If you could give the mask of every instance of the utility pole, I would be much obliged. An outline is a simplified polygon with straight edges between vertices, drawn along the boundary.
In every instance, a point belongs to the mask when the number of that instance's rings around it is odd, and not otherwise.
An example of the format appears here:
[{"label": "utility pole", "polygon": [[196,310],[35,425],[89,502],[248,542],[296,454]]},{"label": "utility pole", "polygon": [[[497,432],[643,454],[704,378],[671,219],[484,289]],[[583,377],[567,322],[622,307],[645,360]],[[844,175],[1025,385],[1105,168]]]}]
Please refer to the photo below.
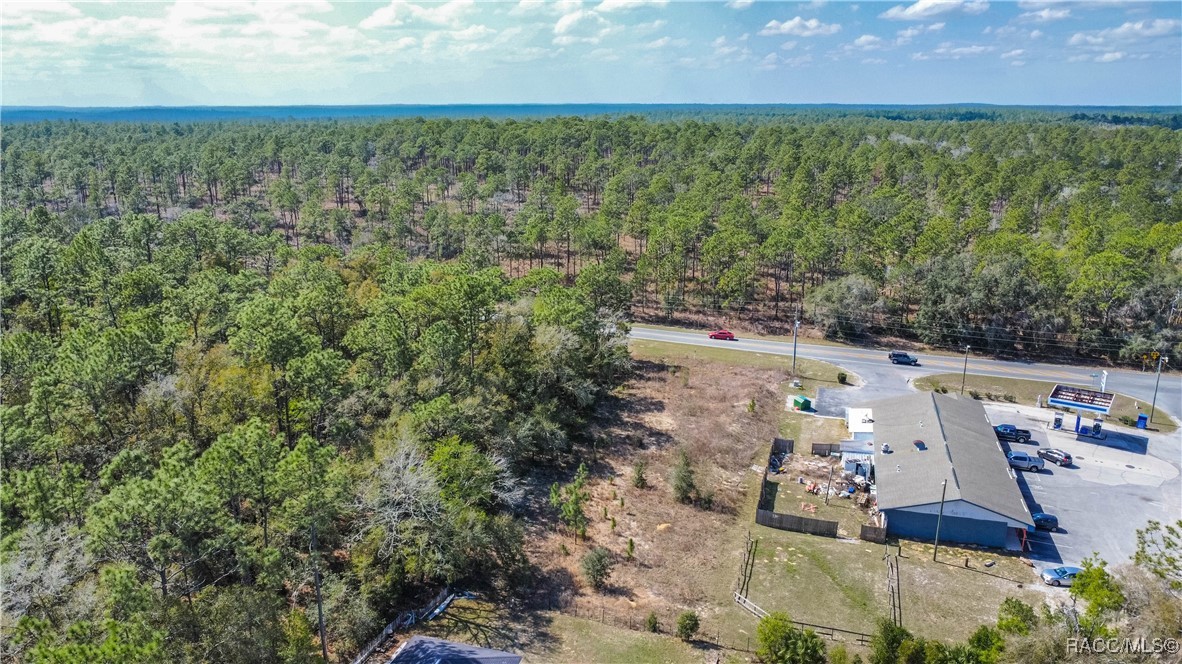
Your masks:
[{"label": "utility pole", "polygon": [[1157,367],[1157,371],[1154,394],[1151,406],[1151,412],[1149,418],[1149,423],[1152,424],[1156,403],[1157,394],[1160,383],[1160,378],[1162,366],[1164,363],[1168,363],[1168,357],[1164,356],[1159,356]]},{"label": "utility pole", "polygon": [[830,466],[829,477],[826,487],[825,504],[828,505],[831,491],[831,486],[834,467]]},{"label": "utility pole", "polygon": [[933,555],[933,561],[935,562],[937,558],[939,538],[939,536],[946,494],[947,480],[946,478],[942,484],[942,493],[938,516]]},{"label": "utility pole", "polygon": [[327,662],[328,658],[325,623],[322,605],[321,584],[321,580],[318,561],[318,548],[315,523],[311,524],[311,532],[310,553],[312,556],[316,599],[317,605],[319,634],[323,659]]},{"label": "utility pole", "polygon": [[962,396],[964,392],[967,375],[967,364],[969,357],[969,353],[971,346],[967,345],[965,347],[965,353],[964,368],[962,374],[962,386],[960,392]]},{"label": "utility pole", "polygon": [[797,338],[800,325],[800,306],[798,303],[793,332],[793,353],[792,374],[792,378],[796,379]]}]

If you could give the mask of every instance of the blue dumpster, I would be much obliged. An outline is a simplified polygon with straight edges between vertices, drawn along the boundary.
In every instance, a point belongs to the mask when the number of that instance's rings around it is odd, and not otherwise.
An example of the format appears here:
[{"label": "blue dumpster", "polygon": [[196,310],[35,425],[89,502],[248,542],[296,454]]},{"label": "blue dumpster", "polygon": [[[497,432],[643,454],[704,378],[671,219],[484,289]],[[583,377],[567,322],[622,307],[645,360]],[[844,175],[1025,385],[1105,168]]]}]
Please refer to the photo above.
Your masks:
[{"label": "blue dumpster", "polygon": [[1148,422],[1148,415],[1143,413],[1139,413],[1137,419],[1136,424],[1136,428],[1141,429],[1146,429]]}]

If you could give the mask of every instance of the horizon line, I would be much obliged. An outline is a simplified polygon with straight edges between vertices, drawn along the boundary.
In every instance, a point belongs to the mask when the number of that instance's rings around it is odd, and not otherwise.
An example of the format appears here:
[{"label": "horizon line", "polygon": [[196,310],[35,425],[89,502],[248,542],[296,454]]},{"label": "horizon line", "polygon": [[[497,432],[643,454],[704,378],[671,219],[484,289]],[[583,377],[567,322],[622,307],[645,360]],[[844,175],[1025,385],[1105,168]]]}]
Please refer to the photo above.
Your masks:
[{"label": "horizon line", "polygon": [[1084,103],[1075,104],[1053,103],[1003,103],[960,101],[925,103],[853,102],[696,102],[692,101],[662,102],[554,102],[464,102],[424,103],[402,102],[354,104],[292,103],[270,104],[197,104],[95,105],[83,106],[24,104],[0,105],[0,110],[94,110],[197,109],[263,109],[299,107],[304,108],[385,108],[389,107],[410,108],[421,107],[440,108],[503,106],[526,107],[580,106],[656,106],[753,107],[832,107],[925,108],[948,107],[1031,108],[1130,108],[1176,109],[1182,112],[1182,104],[1136,104],[1120,103],[1106,104]]}]

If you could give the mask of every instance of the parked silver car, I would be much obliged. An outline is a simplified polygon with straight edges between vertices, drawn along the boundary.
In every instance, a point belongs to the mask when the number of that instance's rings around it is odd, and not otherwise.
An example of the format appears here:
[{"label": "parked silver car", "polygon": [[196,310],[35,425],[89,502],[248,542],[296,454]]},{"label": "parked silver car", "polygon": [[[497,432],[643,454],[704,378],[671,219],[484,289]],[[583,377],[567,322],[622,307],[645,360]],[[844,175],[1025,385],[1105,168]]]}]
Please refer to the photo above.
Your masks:
[{"label": "parked silver car", "polygon": [[1045,467],[1045,462],[1041,458],[1034,456],[1022,451],[1012,451],[1007,453],[1009,465],[1014,468],[1031,472],[1037,472],[1041,470]]},{"label": "parked silver car", "polygon": [[1071,586],[1077,574],[1083,571],[1082,569],[1077,567],[1063,566],[1064,567],[1052,568],[1045,570],[1041,573],[1041,578],[1047,585],[1056,586]]}]

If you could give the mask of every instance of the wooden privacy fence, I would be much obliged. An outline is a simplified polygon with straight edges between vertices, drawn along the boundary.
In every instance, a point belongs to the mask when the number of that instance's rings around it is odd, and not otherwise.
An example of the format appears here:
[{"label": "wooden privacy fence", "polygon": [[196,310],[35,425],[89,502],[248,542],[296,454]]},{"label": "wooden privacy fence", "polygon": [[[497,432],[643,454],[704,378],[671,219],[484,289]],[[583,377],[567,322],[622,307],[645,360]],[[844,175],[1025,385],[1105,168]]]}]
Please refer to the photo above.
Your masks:
[{"label": "wooden privacy fence", "polygon": [[861,525],[860,539],[881,544],[885,544],[887,537],[887,531],[886,514],[880,512],[873,517],[870,524]]},{"label": "wooden privacy fence", "polygon": [[774,437],[769,456],[762,473],[761,490],[755,518],[757,524],[778,529],[836,538],[838,534],[838,522],[774,512],[774,484],[768,480],[769,467],[773,464],[772,458],[778,455],[791,453],[794,449],[794,441]]},{"label": "wooden privacy fence", "polygon": [[836,538],[838,534],[838,522],[816,519],[794,515],[778,513],[766,510],[757,510],[755,519],[758,524],[778,529]]},{"label": "wooden privacy fence", "polygon": [[860,531],[860,539],[871,542],[880,544],[884,544],[887,538],[885,527],[877,527],[869,525],[862,525]]},{"label": "wooden privacy fence", "polygon": [[813,443],[811,447],[812,454],[818,456],[828,456],[834,453],[840,453],[841,449],[841,443]]}]

